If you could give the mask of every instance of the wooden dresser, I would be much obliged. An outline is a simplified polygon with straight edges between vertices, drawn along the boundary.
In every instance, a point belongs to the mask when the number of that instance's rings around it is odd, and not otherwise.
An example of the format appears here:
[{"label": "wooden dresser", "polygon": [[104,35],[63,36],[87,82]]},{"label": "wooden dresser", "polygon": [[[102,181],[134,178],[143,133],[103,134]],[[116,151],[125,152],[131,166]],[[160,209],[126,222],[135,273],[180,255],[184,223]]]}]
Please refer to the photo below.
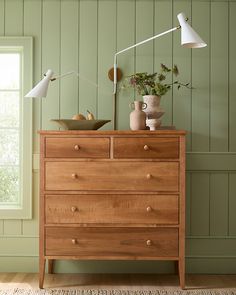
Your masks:
[{"label": "wooden dresser", "polygon": [[180,285],[184,289],[185,281],[185,153],[185,131],[169,130],[157,131],[40,131],[41,160],[40,169],[40,267],[39,287],[43,288],[45,265],[47,259],[49,273],[53,273],[53,261],[57,259],[100,260],[174,260],[179,273]]}]

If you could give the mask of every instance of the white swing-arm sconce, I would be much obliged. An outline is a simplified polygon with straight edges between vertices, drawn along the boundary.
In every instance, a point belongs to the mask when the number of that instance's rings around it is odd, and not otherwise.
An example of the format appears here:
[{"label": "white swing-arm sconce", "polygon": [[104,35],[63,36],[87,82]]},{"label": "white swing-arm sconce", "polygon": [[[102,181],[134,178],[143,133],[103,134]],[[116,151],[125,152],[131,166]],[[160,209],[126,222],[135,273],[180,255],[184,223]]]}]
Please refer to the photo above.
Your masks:
[{"label": "white swing-arm sconce", "polygon": [[181,45],[188,48],[201,48],[207,46],[207,45],[202,39],[187,22],[188,20],[183,12],[182,12],[177,15],[177,17],[179,22],[179,26],[177,26],[164,32],[137,43],[122,50],[115,53],[114,58],[114,67],[109,70],[108,75],[110,80],[113,81],[113,129],[116,130],[116,99],[117,87],[117,83],[122,77],[122,73],[120,69],[118,68],[117,63],[117,56],[123,53],[140,45],[144,44],[157,38],[163,36],[176,30],[181,29]]},{"label": "white swing-arm sconce", "polygon": [[51,69],[48,69],[46,73],[45,75],[44,73],[44,78],[32,89],[24,96],[26,97],[30,97],[39,98],[46,97],[47,95],[48,88],[50,83],[54,81],[62,78],[66,76],[74,74],[75,75],[86,81],[96,87],[98,87],[98,85],[87,79],[81,76],[78,72],[74,71],[72,71],[62,74],[63,75],[54,76],[53,77],[54,73]]},{"label": "white swing-arm sconce", "polygon": [[[140,45],[144,44],[157,38],[163,36],[176,30],[181,29],[181,45],[188,48],[201,48],[207,46],[207,45],[201,38],[193,29],[187,22],[188,20],[183,12],[182,12],[177,15],[177,17],[179,21],[179,26],[177,26],[164,32],[158,34],[147,39],[137,43],[122,50],[115,53],[114,58],[114,67],[109,72],[109,76],[110,80],[112,80],[114,84],[113,94],[115,95],[117,90],[117,83],[121,78],[121,73],[117,65],[117,56],[123,53]],[[119,73],[119,78],[117,74],[117,73]],[[112,74],[111,76],[111,72],[112,70]]]},{"label": "white swing-arm sconce", "polygon": [[114,85],[113,94],[117,93],[116,92],[117,86],[117,82],[119,81],[119,77],[117,77],[117,69],[118,71],[117,62],[117,56],[122,53],[127,51],[138,46],[146,43],[157,38],[167,34],[174,31],[178,29],[178,26],[167,31],[154,36],[140,42],[122,50],[116,53],[115,52],[114,59],[114,66],[112,70],[113,70],[114,80]]}]

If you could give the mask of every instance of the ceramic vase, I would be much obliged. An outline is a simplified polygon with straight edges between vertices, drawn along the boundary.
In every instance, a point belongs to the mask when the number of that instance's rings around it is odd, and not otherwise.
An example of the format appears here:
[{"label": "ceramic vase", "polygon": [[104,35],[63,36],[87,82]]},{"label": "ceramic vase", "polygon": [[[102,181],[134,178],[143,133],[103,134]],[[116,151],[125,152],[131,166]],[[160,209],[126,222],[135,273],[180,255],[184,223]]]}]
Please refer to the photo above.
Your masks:
[{"label": "ceramic vase", "polygon": [[134,109],[130,114],[130,129],[133,130],[145,130],[146,128],[146,113],[142,110],[146,109],[147,105],[147,104],[141,101],[135,101],[131,103],[130,104],[130,108],[133,109]]},{"label": "ceramic vase", "polygon": [[[147,106],[145,110],[144,110],[146,114],[146,125],[152,130],[156,130],[156,128],[160,127],[161,123],[161,119],[160,119],[164,114],[165,113],[161,107],[160,108],[160,104],[161,96],[153,95],[147,95],[143,96],[143,98],[144,104],[145,102]],[[152,124],[152,127],[149,125]],[[152,119],[151,121],[149,120]]]}]

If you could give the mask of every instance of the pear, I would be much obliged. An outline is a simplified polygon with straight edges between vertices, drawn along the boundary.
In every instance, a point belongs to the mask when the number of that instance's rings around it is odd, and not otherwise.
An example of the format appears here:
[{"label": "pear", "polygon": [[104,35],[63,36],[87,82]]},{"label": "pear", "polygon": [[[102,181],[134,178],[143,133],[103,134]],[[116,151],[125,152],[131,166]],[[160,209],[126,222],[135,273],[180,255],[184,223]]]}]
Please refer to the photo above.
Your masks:
[{"label": "pear", "polygon": [[75,120],[86,120],[86,117],[82,114],[77,114],[73,116],[72,119]]},{"label": "pear", "polygon": [[87,116],[87,120],[95,120],[95,118],[93,114],[94,113],[91,113],[88,109],[87,112],[88,113]]}]

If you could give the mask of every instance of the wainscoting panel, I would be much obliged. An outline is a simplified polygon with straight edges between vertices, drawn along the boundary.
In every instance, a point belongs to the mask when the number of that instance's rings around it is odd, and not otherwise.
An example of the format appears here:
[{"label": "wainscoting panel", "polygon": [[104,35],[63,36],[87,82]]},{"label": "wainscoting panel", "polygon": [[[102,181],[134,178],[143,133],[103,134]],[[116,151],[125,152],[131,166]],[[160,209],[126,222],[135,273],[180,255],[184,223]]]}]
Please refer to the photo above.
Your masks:
[{"label": "wainscoting panel", "polygon": [[[180,30],[117,56],[118,65],[122,70],[124,77],[136,72],[152,72],[159,71],[161,62],[170,67],[177,63],[181,76],[167,78],[168,83],[177,79],[184,83],[190,82],[192,89],[173,89],[162,98],[161,104],[166,113],[163,118],[163,125],[171,125],[187,130],[187,182],[186,193],[187,271],[193,273],[236,273],[236,115],[236,41],[235,37],[236,17],[236,0],[230,0],[9,0],[0,0],[0,35],[5,36],[33,36],[34,42],[34,84],[41,79],[47,69],[51,69],[58,75],[71,71],[80,72],[80,77],[73,75],[51,82],[47,98],[33,100],[33,148],[34,154],[33,195],[33,220],[0,220],[0,271],[37,271],[38,239],[39,159],[39,142],[37,129],[60,129],[50,120],[57,118],[70,118],[78,112],[85,114],[88,109],[100,119],[112,119],[113,103],[112,99],[113,83],[108,79],[107,72],[113,65],[114,53],[133,44],[178,25],[177,14],[182,11],[189,17],[189,21],[207,43],[206,48],[191,50],[180,46]],[[147,272],[170,272],[174,270],[173,263],[132,262],[128,263],[94,262],[59,262],[56,267],[56,271],[71,272],[135,272],[141,269]],[[122,89],[122,82],[118,84],[117,107],[117,125],[119,130],[129,129],[129,103],[141,97],[131,89]],[[105,125],[102,129],[112,129],[112,122]]]},{"label": "wainscoting panel", "polygon": [[[79,17],[79,1],[61,1],[61,26],[60,49],[60,73],[66,73],[72,71],[77,72],[78,68],[79,48],[79,36],[78,31],[80,18]],[[60,86],[60,118],[70,118],[74,112],[77,112],[79,108],[78,103],[78,92],[79,78],[76,73],[63,79],[59,80]]]},{"label": "wainscoting panel", "polygon": [[[37,1],[25,0],[24,3],[24,34],[27,36],[33,36],[33,41],[34,51],[33,56],[34,60],[33,67],[33,81],[39,81],[42,77],[44,69],[42,69],[42,29],[42,8],[43,6],[41,1]],[[33,151],[35,152],[39,151],[39,140],[37,135],[37,131],[41,128],[42,124],[42,108],[41,99],[34,99],[33,102],[33,121],[32,119],[33,125]]]},{"label": "wainscoting panel", "polygon": [[[135,16],[135,1],[118,1],[117,4],[117,52],[135,43],[136,38],[135,35],[135,23],[136,25]],[[129,114],[131,110],[127,107],[133,100],[135,96],[134,91],[128,91],[124,89],[119,92],[117,104],[117,111],[118,115],[117,120],[117,129],[121,130],[129,128]],[[122,70],[125,76],[127,76],[134,73],[135,63],[135,49],[131,49],[124,54],[120,54],[118,57],[118,65]]]},{"label": "wainscoting panel", "polygon": [[235,215],[236,209],[236,173],[230,173],[229,178],[229,188],[228,186],[229,194],[229,217],[228,215],[229,223],[229,236],[233,236],[232,235],[236,236],[236,213]]},{"label": "wainscoting panel", "polygon": [[[173,87],[173,125],[183,129],[187,130],[188,134],[186,138],[186,146],[187,150],[191,150],[191,89],[182,88],[179,90],[175,87]],[[178,64],[181,77],[181,81],[185,82],[185,83],[189,82],[191,85],[191,50],[188,49],[181,46],[180,35],[180,30],[179,30],[173,34],[173,64]],[[177,14],[183,11],[187,15],[191,15],[191,1],[175,1],[173,5],[173,26],[177,26],[178,24],[176,17]],[[173,81],[178,80],[178,77],[173,77]]]},{"label": "wainscoting panel", "polygon": [[[112,119],[112,110],[113,106],[112,95],[112,82],[108,78],[107,74],[110,67],[111,68],[113,64],[113,56],[116,49],[117,43],[116,45],[117,15],[116,13],[117,9],[117,5],[116,1],[103,0],[98,2],[98,9],[97,32],[97,47],[98,51],[97,56],[98,56],[97,65],[97,81],[98,85],[97,100],[96,99],[97,107],[97,111],[96,113],[98,118],[107,119]],[[112,129],[112,123],[111,123],[105,125],[104,129]]]},{"label": "wainscoting panel", "polygon": [[210,202],[209,197],[210,199],[209,191],[210,193],[210,177],[209,173],[191,173],[191,189],[190,199],[190,231],[191,235],[196,236],[200,235],[203,236],[208,236],[209,234],[210,222],[209,218]]},{"label": "wainscoting panel", "polygon": [[[52,69],[56,74],[60,74],[60,57],[61,49],[60,51],[61,39],[61,5],[60,1],[43,1],[42,4],[42,66],[42,70],[44,74],[48,69]],[[42,129],[51,129],[55,128],[55,124],[49,120],[59,118],[60,112],[60,80],[53,81],[53,86],[49,88],[47,98],[42,98]]]},{"label": "wainscoting panel", "polygon": [[228,228],[229,204],[228,191],[229,173],[211,173],[210,176],[210,205],[209,203],[210,210],[209,214],[210,218],[210,236],[228,236]]},{"label": "wainscoting panel", "polygon": [[78,50],[79,54],[79,58],[78,71],[85,79],[79,79],[79,94],[78,98],[79,104],[79,109],[75,109],[73,113],[67,118],[71,118],[73,114],[77,112],[86,113],[87,109],[93,112],[97,115],[97,94],[98,88],[95,86],[90,84],[88,81],[90,81],[97,84],[97,80],[98,62],[97,58],[98,52],[98,1],[88,0],[90,1],[80,1],[79,6],[79,26],[78,30],[79,46]]},{"label": "wainscoting panel", "polygon": [[[153,58],[154,68],[154,72],[160,72],[160,64],[162,63],[171,68],[173,64],[173,34],[168,34],[160,38],[156,39],[154,42],[154,54]],[[154,16],[154,34],[158,34],[167,30],[167,28],[172,28],[175,24],[175,20],[173,20],[173,5],[172,1],[162,1],[156,0],[154,4],[155,4],[154,11],[155,15]],[[163,125],[168,126],[173,125],[173,94],[170,90],[163,98],[161,103],[164,110],[165,110],[165,114],[163,118]],[[168,76],[167,81],[168,83],[172,82],[173,76]]]},{"label": "wainscoting panel", "polygon": [[[191,150],[194,152],[209,151],[210,147],[210,76],[210,45],[208,41],[208,46],[200,50],[192,50],[192,65],[191,69],[192,77],[192,85],[193,89],[191,92],[192,98],[191,113],[192,117],[191,124]],[[201,32],[201,37],[205,40],[210,40],[210,30],[211,26],[210,11],[210,7],[211,3],[208,1],[192,1],[192,24],[195,29],[199,32]],[[198,21],[199,14],[206,21]]]},{"label": "wainscoting panel", "polygon": [[235,151],[236,149],[236,131],[235,133],[236,119],[235,113],[236,105],[236,101],[235,97],[236,89],[236,66],[235,68],[236,60],[236,38],[234,38],[235,34],[236,20],[235,16],[236,14],[236,2],[234,1],[229,3],[229,41],[229,51],[228,55],[229,73],[229,78],[228,82],[229,88],[229,151]]},{"label": "wainscoting panel", "polygon": [[[228,103],[229,99],[228,92],[228,82],[229,64],[225,57],[228,56],[229,50],[228,46],[229,46],[228,34],[225,33],[229,30],[229,25],[228,21],[229,17],[228,13],[229,9],[225,2],[211,2],[211,15],[210,13],[211,20],[210,47],[211,52],[210,55],[210,118],[210,151],[216,152],[217,151],[228,151]],[[220,17],[222,21],[218,21]]]}]

